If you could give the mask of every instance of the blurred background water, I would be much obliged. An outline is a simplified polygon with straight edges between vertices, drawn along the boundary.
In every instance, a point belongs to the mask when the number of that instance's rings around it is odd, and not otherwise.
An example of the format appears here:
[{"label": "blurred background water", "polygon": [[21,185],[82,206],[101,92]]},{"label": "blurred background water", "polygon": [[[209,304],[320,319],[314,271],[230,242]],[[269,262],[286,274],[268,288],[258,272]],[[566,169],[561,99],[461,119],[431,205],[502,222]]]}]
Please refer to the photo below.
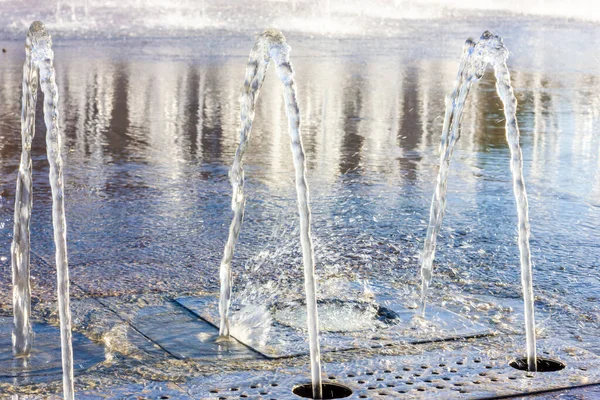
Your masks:
[{"label": "blurred background water", "polygon": [[430,23],[436,20],[450,18],[454,20],[468,18],[523,16],[581,20],[593,22],[600,20],[600,9],[593,0],[577,0],[566,2],[558,0],[536,0],[524,2],[513,0],[274,0],[262,0],[247,2],[232,0],[183,0],[179,1],[157,0],[104,0],[100,1],[80,0],[2,0],[3,20],[2,32],[19,37],[34,19],[43,19],[51,30],[73,37],[104,37],[141,36],[145,37],[195,35],[204,35],[207,29],[217,29],[240,32],[252,32],[263,29],[267,26],[291,32],[338,35],[394,36],[406,30],[406,21],[426,21]]}]

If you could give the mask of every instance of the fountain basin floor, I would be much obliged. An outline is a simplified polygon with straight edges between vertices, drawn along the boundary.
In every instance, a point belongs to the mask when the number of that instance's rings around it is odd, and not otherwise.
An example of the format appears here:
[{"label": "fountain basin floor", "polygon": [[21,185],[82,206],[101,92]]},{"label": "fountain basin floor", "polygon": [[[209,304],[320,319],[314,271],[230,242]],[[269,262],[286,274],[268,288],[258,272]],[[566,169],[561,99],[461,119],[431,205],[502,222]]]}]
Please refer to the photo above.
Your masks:
[{"label": "fountain basin floor", "polygon": [[[371,399],[388,398],[490,399],[540,393],[600,383],[600,358],[584,350],[575,348],[566,343],[554,340],[540,340],[540,353],[550,358],[562,360],[567,366],[562,370],[550,373],[529,373],[515,369],[508,364],[521,349],[513,343],[508,344],[503,352],[491,348],[483,339],[476,343],[468,343],[407,356],[385,356],[366,359],[355,359],[351,357],[345,361],[326,364],[325,369],[328,382],[345,385],[354,392],[348,399],[367,398]],[[198,378],[182,386],[193,396],[200,398],[218,398],[223,399],[256,398],[299,399],[290,389],[307,381],[309,375],[303,370],[285,369],[271,374],[239,373],[219,377],[219,384],[208,378]]]},{"label": "fountain basin floor", "polygon": [[[14,358],[12,354],[12,347],[11,338],[13,326],[12,318],[0,317],[0,383],[10,383],[16,385],[25,385],[56,380],[60,380],[62,375],[60,336],[59,328],[51,325],[40,323],[33,323],[34,339],[34,345],[30,356],[26,358]],[[74,367],[75,374],[80,374],[97,364],[106,360],[103,346],[90,340],[80,333],[73,331]]]},{"label": "fountain basin floor", "polygon": [[[400,301],[394,300],[390,295],[376,295],[375,304],[384,305],[379,308],[391,311],[399,321],[391,325],[382,328],[352,332],[322,331],[320,337],[322,352],[341,351],[362,348],[390,347],[400,343],[406,343],[411,344],[452,340],[493,335],[494,331],[480,324],[476,323],[440,307],[433,306],[428,309],[425,319],[417,318],[417,309],[409,309]],[[306,332],[281,323],[275,318],[270,328],[270,333],[267,341],[258,343],[252,342],[244,343],[267,358],[284,358],[305,355],[309,353],[306,344]],[[179,304],[197,316],[215,327],[219,325],[218,299],[212,295],[202,297],[182,297],[174,300]],[[233,335],[235,338],[235,330],[232,326]],[[236,339],[243,341],[242,337]]]},{"label": "fountain basin floor", "polygon": [[[326,299],[340,294],[339,279],[369,284],[384,281],[401,298],[417,298],[419,258],[436,174],[445,95],[451,91],[463,42],[487,29],[505,36],[515,93],[518,99],[525,178],[528,184],[535,265],[536,319],[541,336],[558,338],[600,356],[600,265],[598,257],[600,238],[600,135],[600,76],[597,60],[600,26],[589,22],[486,13],[475,18],[455,17],[431,20],[395,20],[397,27],[388,37],[378,21],[366,37],[330,37],[288,32],[302,110],[319,287]],[[74,330],[105,343],[106,361],[75,378],[78,399],[200,399],[239,396],[241,392],[205,393],[228,381],[239,384],[288,372],[289,385],[308,381],[306,356],[268,359],[241,345],[221,359],[216,348],[206,349],[198,336],[208,338],[216,329],[173,302],[175,298],[204,296],[218,291],[218,270],[231,216],[231,186],[227,175],[237,147],[238,103],[243,66],[254,37],[270,20],[260,18],[258,30],[190,32],[169,38],[78,39],[78,30],[54,35],[61,108],[72,305]],[[514,225],[516,221],[502,111],[490,73],[473,90],[453,160],[445,222],[439,240],[431,302],[498,331],[498,336],[469,340],[324,352],[324,367],[341,382],[343,365],[359,368],[393,356],[400,370],[402,357],[445,357],[506,351],[506,359],[523,357],[522,306]],[[233,262],[236,299],[259,288],[285,302],[299,294],[303,275],[298,244],[296,196],[280,86],[275,74],[268,73],[262,90],[245,163],[248,197],[243,229]],[[0,59],[0,168],[0,314],[12,316],[11,266],[10,257],[15,182],[19,164],[23,37],[2,40]],[[32,227],[32,315],[40,321],[57,326],[53,236],[43,124],[40,119],[32,145],[34,192]],[[59,399],[60,378],[51,382],[31,385],[0,382],[0,399],[18,393],[23,399]],[[560,355],[566,369],[543,376],[534,388],[561,387],[549,377],[567,377],[574,364]],[[507,380],[512,393],[526,393],[528,379]],[[504,381],[488,381],[485,387],[503,393]],[[430,398],[428,389],[402,395]],[[292,389],[268,386],[285,398]],[[569,389],[570,395],[593,389]],[[362,388],[375,398],[378,392]],[[599,382],[588,374],[587,383]]]},{"label": "fountain basin floor", "polygon": [[[296,386],[309,381],[305,356],[287,358],[267,359],[243,345],[233,342],[225,349],[213,340],[218,330],[208,323],[204,322],[173,300],[160,295],[146,295],[135,298],[118,297],[74,300],[75,320],[83,318],[82,324],[92,327],[100,320],[107,322],[118,315],[116,329],[105,325],[92,328],[119,332],[119,326],[125,326],[123,336],[116,335],[106,343],[112,361],[76,377],[78,399],[235,399],[240,398],[271,399],[300,399],[290,391]],[[539,356],[560,361],[567,367],[557,372],[531,374],[511,367],[510,362],[522,357],[524,336],[502,334],[450,341],[362,348],[345,351],[331,351],[324,354],[324,377],[327,381],[347,386],[354,392],[349,398],[491,398],[513,396],[600,384],[599,357],[568,342],[546,339],[540,340]],[[60,391],[49,386],[38,386],[15,382],[18,393],[28,394],[22,399],[40,399]],[[135,350],[127,352],[116,346],[119,342],[128,344]],[[61,383],[58,374],[53,384]],[[114,355],[116,349],[123,355]]]}]

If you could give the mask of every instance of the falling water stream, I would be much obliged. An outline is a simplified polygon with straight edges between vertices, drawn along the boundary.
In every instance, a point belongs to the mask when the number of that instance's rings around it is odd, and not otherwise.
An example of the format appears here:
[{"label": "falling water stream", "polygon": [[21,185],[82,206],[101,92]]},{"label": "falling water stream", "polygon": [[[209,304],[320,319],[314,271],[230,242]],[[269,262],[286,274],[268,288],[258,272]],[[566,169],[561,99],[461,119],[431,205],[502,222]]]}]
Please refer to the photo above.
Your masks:
[{"label": "falling water stream", "polygon": [[33,336],[30,319],[31,292],[29,275],[30,253],[30,220],[32,204],[32,174],[31,145],[35,130],[35,109],[37,97],[37,82],[39,77],[40,86],[44,96],[44,119],[47,130],[46,136],[47,156],[50,169],[50,180],[52,195],[52,214],[56,255],[58,301],[60,324],[64,399],[74,399],[72,338],[71,333],[71,318],[69,300],[69,279],[67,254],[62,162],[61,153],[62,139],[58,124],[58,92],[53,64],[52,39],[41,22],[35,21],[30,27],[26,42],[26,60],[24,65],[22,115],[22,155],[18,176],[15,200],[15,210],[14,233],[12,248],[14,316],[13,351],[17,356],[27,357],[31,349]]},{"label": "falling water stream", "polygon": [[300,118],[296,95],[296,89],[293,77],[294,73],[289,58],[290,49],[280,31],[267,30],[257,40],[250,54],[247,66],[244,86],[240,98],[240,141],[230,173],[230,178],[233,189],[232,200],[233,219],[230,226],[229,234],[220,268],[220,276],[221,286],[219,308],[220,316],[219,336],[226,339],[229,335],[229,312],[232,286],[231,265],[234,247],[238,239],[243,218],[245,204],[243,158],[251,132],[255,111],[256,101],[271,59],[275,62],[278,76],[284,87],[284,98],[288,120],[296,179],[296,185],[300,223],[300,236],[304,267],[307,313],[313,393],[313,398],[318,399],[322,398],[322,389],[315,276],[314,269],[315,264],[310,224],[309,192],[305,174],[305,157],[300,132]]},{"label": "falling water stream", "polygon": [[31,147],[35,129],[35,108],[37,99],[38,81],[38,69],[32,56],[33,33],[30,29],[26,41],[26,58],[23,68],[23,88],[21,123],[22,147],[20,166],[18,173],[15,196],[13,241],[11,251],[14,321],[13,338],[13,353],[17,356],[27,356],[31,350],[33,339],[33,332],[30,321],[31,305],[30,266],[30,221],[32,206],[32,170]]},{"label": "falling water stream", "polygon": [[516,118],[516,110],[517,104],[510,81],[510,75],[506,63],[508,52],[501,38],[486,31],[477,44],[470,39],[466,42],[453,92],[446,99],[446,108],[440,148],[440,166],[430,211],[430,218],[423,251],[421,274],[422,279],[421,302],[421,309],[424,316],[427,294],[433,275],[433,263],[437,238],[443,218],[446,204],[446,190],[450,161],[454,147],[460,136],[460,125],[467,96],[472,84],[483,76],[487,63],[493,66],[496,79],[496,88],[503,105],[506,123],[506,135],[511,154],[510,166],[513,178],[513,186],[518,216],[518,239],[520,255],[522,288],[524,300],[528,371],[537,371],[533,289],[532,280],[532,269],[529,242],[530,231],[528,215],[528,205],[523,173],[522,155],[519,143],[520,134]]},{"label": "falling water stream", "polygon": [[430,218],[422,258],[422,266],[421,271],[422,279],[421,302],[422,312],[425,313],[426,297],[432,278],[432,269],[435,252],[437,236],[441,227],[446,203],[446,191],[450,160],[455,145],[459,138],[459,123],[462,116],[467,95],[474,81],[478,78],[473,70],[472,54],[476,45],[470,38],[465,44],[458,74],[453,91],[445,100],[446,108],[440,147],[440,166],[430,211]]}]

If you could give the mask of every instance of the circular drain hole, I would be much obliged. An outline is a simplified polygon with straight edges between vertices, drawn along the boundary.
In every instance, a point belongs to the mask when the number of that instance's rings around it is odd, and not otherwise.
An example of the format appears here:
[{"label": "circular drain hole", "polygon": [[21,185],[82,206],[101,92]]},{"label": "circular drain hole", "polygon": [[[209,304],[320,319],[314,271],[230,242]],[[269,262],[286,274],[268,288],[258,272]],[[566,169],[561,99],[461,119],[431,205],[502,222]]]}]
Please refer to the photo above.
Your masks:
[{"label": "circular drain hole", "polygon": [[[331,383],[322,383],[322,392],[323,394],[322,399],[333,399],[344,398],[349,397],[353,393],[351,389],[345,386],[339,384]],[[312,384],[308,383],[309,384],[304,384],[295,386],[292,390],[294,394],[300,397],[312,399],[313,397],[312,388]]]},{"label": "circular drain hole", "polygon": [[[537,358],[537,372],[553,372],[558,371],[564,369],[566,365],[560,361],[544,358]],[[514,368],[520,370],[524,371],[528,371],[528,367],[527,358],[519,358],[512,361],[509,365]]]},{"label": "circular drain hole", "polygon": [[[330,332],[353,332],[376,329],[390,325],[394,325],[400,322],[400,317],[393,311],[378,304],[364,301],[331,299],[318,300],[320,330]],[[294,328],[305,330],[307,325],[306,306],[304,301],[297,300],[295,301],[275,303],[271,309],[274,319],[280,324]]]}]

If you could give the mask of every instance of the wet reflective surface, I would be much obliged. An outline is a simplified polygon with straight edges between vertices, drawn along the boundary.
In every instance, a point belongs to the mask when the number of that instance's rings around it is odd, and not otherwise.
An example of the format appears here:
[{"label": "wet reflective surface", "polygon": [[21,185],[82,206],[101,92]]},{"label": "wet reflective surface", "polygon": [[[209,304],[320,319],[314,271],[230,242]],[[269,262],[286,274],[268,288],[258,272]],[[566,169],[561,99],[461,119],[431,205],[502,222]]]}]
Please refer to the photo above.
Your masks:
[{"label": "wet reflective surface", "polygon": [[[33,329],[35,333],[34,347],[29,357],[15,358],[12,354],[12,347],[11,338],[13,327],[12,318],[0,317],[0,383],[8,383],[17,386],[22,386],[55,380],[61,380],[62,374],[60,332],[59,328],[44,324],[33,324]],[[74,373],[79,375],[96,364],[104,361],[104,349],[98,344],[91,341],[80,333],[75,333],[73,337],[74,359]]]},{"label": "wet reflective surface", "polygon": [[[451,90],[463,41],[489,29],[505,38],[516,97],[530,209],[538,333],[576,342],[578,346],[600,355],[600,168],[600,73],[597,56],[598,26],[577,22],[549,24],[545,21],[519,17],[485,21],[452,21],[425,26],[408,22],[403,33],[391,38],[317,38],[287,34],[297,78],[304,144],[307,155],[317,267],[323,297],[336,297],[335,278],[384,282],[409,302],[417,299],[419,260],[435,180],[445,95]],[[84,41],[54,39],[62,125],[64,129],[65,183],[72,296],[76,298],[115,296],[166,295],[174,297],[218,290],[218,267],[231,216],[228,171],[237,144],[238,98],[252,35],[234,34],[223,37],[209,34],[199,40],[143,39]],[[500,103],[495,93],[493,76],[488,72],[469,98],[462,135],[451,164],[447,212],[438,245],[432,298],[439,297],[442,305],[467,316],[497,323],[496,328],[508,333],[522,332],[516,217]],[[301,296],[302,278],[293,169],[281,90],[271,69],[259,100],[253,133],[246,156],[247,210],[233,265],[237,300],[270,298],[293,299]],[[24,55],[22,41],[1,41],[7,52],[0,55],[0,227],[0,313],[11,316],[10,251],[15,183],[20,151],[21,69]],[[42,120],[38,118],[33,148],[34,206],[32,221],[32,250],[38,257],[53,264],[50,191]],[[34,314],[55,299],[55,271],[36,259],[32,262]],[[495,321],[497,312],[509,317]],[[76,328],[85,329],[74,316]]]}]

